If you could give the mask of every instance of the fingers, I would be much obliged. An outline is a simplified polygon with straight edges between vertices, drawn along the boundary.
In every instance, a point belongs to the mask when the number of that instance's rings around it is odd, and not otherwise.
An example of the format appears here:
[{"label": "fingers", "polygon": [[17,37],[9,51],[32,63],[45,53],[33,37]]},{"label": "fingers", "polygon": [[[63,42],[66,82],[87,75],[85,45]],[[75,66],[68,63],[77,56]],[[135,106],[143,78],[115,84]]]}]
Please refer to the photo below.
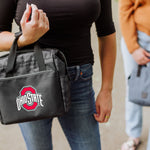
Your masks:
[{"label": "fingers", "polygon": [[100,108],[97,104],[96,107],[96,114],[94,114],[95,120],[99,122],[100,122],[100,118],[99,120],[100,114]]},{"label": "fingers", "polygon": [[144,52],[145,56],[150,57],[150,53],[144,50]]},{"label": "fingers", "polygon": [[45,22],[46,14],[47,13],[42,12],[44,11],[40,9],[38,10],[39,14],[39,21],[41,22]]},{"label": "fingers", "polygon": [[146,51],[144,52],[145,56],[145,62],[146,64],[150,62],[150,53]]},{"label": "fingers", "polygon": [[32,10],[31,21],[33,22],[37,22],[39,18],[39,15],[37,6],[33,4],[31,4]]},{"label": "fingers", "polygon": [[146,56],[144,54],[142,58],[141,56],[141,61],[140,59],[139,65],[144,65],[148,63],[149,61],[150,63],[150,59]]},{"label": "fingers", "polygon": [[139,60],[138,64],[140,65],[144,65],[148,63],[150,60],[145,56],[144,56],[140,59],[142,60]]},{"label": "fingers", "polygon": [[94,114],[94,116],[95,120],[101,123],[108,122],[110,116],[110,112],[104,111],[105,110],[100,110],[100,107],[98,106],[96,106],[96,112],[98,113]]},{"label": "fingers", "polygon": [[96,104],[96,109],[97,113],[95,115],[94,113],[95,120],[101,123],[107,122],[109,119],[111,113],[112,107],[112,95],[110,90],[101,90],[98,95],[96,101],[95,106]]},{"label": "fingers", "polygon": [[143,60],[145,65],[146,64],[149,62],[150,62],[150,59],[146,57],[145,56]]},{"label": "fingers", "polygon": [[100,114],[94,114],[95,120],[101,123],[104,123],[108,122],[108,121],[110,117],[110,113],[106,113],[102,111]]},{"label": "fingers", "polygon": [[48,16],[47,18],[45,11],[44,13],[42,9],[38,9],[36,5],[32,4],[31,4],[33,12],[32,13],[32,18],[31,16],[32,23],[33,21],[36,25],[38,22],[39,26],[40,27],[42,27],[40,28],[45,27],[47,29],[49,29],[49,25]]},{"label": "fingers", "polygon": [[[33,4],[31,4],[31,7],[28,3],[26,6],[26,9],[22,17],[21,22],[24,23],[22,22],[27,22],[30,16],[30,13],[31,15],[31,20],[33,24],[34,23],[37,23],[39,21],[40,22],[44,22],[48,27],[49,25],[48,17],[47,17],[45,12],[43,12],[43,10],[37,8],[37,6]],[[32,14],[31,14],[31,9],[32,10]]]},{"label": "fingers", "polygon": [[101,123],[108,122],[108,121],[110,117],[110,113],[106,113],[102,111],[100,114],[96,113],[98,114],[94,114],[95,120]]},{"label": "fingers", "polygon": [[[24,12],[21,22],[20,22],[23,34],[22,36],[24,37],[25,41],[26,45],[32,44],[33,43],[41,38],[49,29],[49,25],[48,16],[47,18],[46,13],[43,12],[43,10],[37,8],[37,6],[33,4],[30,5],[32,6],[28,5],[27,6],[26,11]],[[31,20],[28,22],[27,22],[30,16],[31,13]],[[32,10],[32,14],[31,12]]]},{"label": "fingers", "polygon": [[48,16],[47,18],[46,13],[42,12],[44,11],[40,9],[39,12],[39,27],[43,28],[47,30],[49,30],[49,25]]},{"label": "fingers", "polygon": [[110,114],[109,113],[105,115],[105,117],[104,122],[108,122],[109,118],[110,118]]},{"label": "fingers", "polygon": [[48,17],[46,15],[45,20],[45,22],[47,26],[48,30],[49,30],[50,27]]},{"label": "fingers", "polygon": [[35,20],[33,21],[37,21],[37,20],[41,22],[45,22],[46,19],[48,19],[45,12],[44,13],[42,9],[38,9],[36,5],[32,4],[31,3],[32,11],[32,15],[31,19]]},{"label": "fingers", "polygon": [[31,13],[31,7],[28,3],[26,6],[26,9],[24,13],[20,22],[22,24],[28,21],[29,18]]},{"label": "fingers", "polygon": [[101,123],[104,122],[106,114],[105,116],[105,112],[102,111],[100,114],[100,115],[99,119]]},{"label": "fingers", "polygon": [[132,55],[134,59],[137,63],[137,64],[142,65],[144,65],[148,63],[149,61],[150,63],[150,58],[149,60],[150,56],[150,52],[149,54],[147,51],[140,47],[140,48],[134,51]]}]

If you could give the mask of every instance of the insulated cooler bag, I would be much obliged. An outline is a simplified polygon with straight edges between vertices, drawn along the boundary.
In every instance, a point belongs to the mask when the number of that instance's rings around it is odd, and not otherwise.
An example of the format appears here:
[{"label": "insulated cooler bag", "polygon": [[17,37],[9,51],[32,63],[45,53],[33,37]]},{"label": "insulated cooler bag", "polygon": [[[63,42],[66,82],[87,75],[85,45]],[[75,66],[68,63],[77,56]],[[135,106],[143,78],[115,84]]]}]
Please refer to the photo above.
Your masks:
[{"label": "insulated cooler bag", "polygon": [[42,48],[36,43],[33,48],[29,48],[29,46],[23,47],[25,48],[18,49],[17,44],[17,40],[18,39],[17,35],[10,50],[10,53],[0,57],[0,108],[1,124],[8,124],[17,123],[36,120],[54,117],[62,115],[69,110],[70,104],[70,82],[67,70],[67,65],[66,60],[63,54],[60,50],[51,48]]}]

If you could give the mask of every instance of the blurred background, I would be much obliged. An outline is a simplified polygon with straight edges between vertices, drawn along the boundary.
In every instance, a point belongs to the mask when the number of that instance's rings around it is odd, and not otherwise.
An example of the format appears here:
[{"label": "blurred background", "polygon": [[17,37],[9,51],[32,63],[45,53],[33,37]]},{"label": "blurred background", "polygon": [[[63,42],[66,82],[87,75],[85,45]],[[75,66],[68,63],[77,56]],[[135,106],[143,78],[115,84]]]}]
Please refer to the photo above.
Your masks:
[{"label": "blurred background", "polygon": [[[103,150],[120,150],[121,145],[126,139],[127,141],[127,136],[125,133],[125,100],[125,82],[123,64],[120,47],[120,39],[121,35],[119,26],[118,17],[118,2],[113,0],[112,4],[113,12],[113,16],[116,28],[117,34],[117,57],[115,71],[114,79],[113,98],[113,108],[111,117],[108,123],[98,125],[100,126],[100,129],[102,149]],[[24,141],[19,128],[18,125],[11,125],[5,126],[0,124],[0,150],[26,150]],[[99,91],[101,84],[101,77],[100,64],[98,55],[98,44],[96,32],[95,27],[94,23],[91,29],[91,40],[95,58],[94,71],[93,81],[94,83],[95,97],[96,97]],[[54,150],[70,150],[70,148],[65,137],[57,120],[58,119],[54,119],[52,131]],[[144,108],[143,119],[143,129],[141,139],[142,139],[142,143],[138,150],[146,150],[146,147],[148,134],[150,123],[150,119],[147,118],[149,118],[150,110],[149,108]],[[17,31],[18,29],[14,22],[13,25],[13,32]],[[4,54],[5,53],[1,52],[0,55]]]}]

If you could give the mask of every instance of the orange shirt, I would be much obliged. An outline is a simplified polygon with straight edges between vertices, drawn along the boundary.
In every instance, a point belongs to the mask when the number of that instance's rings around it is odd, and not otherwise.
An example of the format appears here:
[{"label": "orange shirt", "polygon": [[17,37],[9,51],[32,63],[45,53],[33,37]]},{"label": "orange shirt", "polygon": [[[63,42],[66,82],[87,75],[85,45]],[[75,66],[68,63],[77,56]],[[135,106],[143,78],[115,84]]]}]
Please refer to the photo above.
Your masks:
[{"label": "orange shirt", "polygon": [[137,41],[137,30],[141,31],[149,35],[150,37],[150,0],[119,0],[119,16],[121,31],[126,43],[128,49],[131,54],[135,50],[140,47]]}]

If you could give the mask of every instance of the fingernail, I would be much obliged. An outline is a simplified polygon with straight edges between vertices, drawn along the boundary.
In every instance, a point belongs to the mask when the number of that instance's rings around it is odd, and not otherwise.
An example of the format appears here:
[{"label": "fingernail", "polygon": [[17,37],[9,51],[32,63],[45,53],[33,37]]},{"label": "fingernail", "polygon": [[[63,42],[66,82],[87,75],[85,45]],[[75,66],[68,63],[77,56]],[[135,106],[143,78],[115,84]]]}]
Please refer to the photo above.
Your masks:
[{"label": "fingernail", "polygon": [[33,6],[37,6],[35,4],[31,4]]},{"label": "fingernail", "polygon": [[27,10],[29,6],[29,5],[27,2],[26,7]]},{"label": "fingernail", "polygon": [[100,114],[95,114],[96,117],[100,116],[98,115]]}]

